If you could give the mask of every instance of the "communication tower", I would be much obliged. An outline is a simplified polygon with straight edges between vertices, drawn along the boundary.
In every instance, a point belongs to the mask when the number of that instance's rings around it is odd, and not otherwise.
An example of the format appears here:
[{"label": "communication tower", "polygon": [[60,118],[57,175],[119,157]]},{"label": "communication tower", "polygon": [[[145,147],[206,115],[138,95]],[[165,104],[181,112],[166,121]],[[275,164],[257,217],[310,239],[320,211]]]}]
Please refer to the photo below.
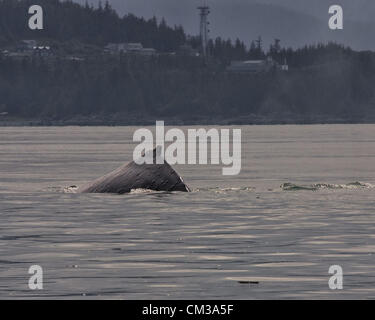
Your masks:
[{"label": "communication tower", "polygon": [[205,60],[208,56],[208,51],[209,29],[209,25],[208,16],[210,12],[210,8],[206,5],[201,5],[203,6],[198,7],[198,9],[200,13],[200,30],[201,48],[201,52]]}]

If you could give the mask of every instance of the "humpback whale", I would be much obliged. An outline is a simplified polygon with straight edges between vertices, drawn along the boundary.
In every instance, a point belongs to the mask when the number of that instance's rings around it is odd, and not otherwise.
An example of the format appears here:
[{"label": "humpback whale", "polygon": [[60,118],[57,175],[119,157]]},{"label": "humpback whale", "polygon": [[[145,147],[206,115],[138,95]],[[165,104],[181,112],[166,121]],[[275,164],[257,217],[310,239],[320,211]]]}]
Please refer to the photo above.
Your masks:
[{"label": "humpback whale", "polygon": [[78,188],[77,193],[113,193],[122,194],[131,192],[131,190],[140,189],[145,189],[157,191],[173,191],[190,192],[189,187],[185,184],[183,180],[176,172],[165,160],[163,164],[156,164],[156,149],[148,152],[153,152],[153,164],[142,164],[140,165],[133,161],[120,167],[114,171],[88,184]]}]

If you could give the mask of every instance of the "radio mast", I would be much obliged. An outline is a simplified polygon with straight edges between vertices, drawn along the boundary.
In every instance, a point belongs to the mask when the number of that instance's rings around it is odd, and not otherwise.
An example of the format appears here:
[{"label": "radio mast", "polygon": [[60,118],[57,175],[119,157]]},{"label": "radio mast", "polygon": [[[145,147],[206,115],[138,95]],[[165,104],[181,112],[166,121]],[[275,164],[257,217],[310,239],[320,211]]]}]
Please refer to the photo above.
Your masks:
[{"label": "radio mast", "polygon": [[210,8],[205,3],[197,9],[200,11],[200,30],[201,48],[201,52],[205,60],[208,56],[208,45],[209,35],[208,37],[209,30],[208,25],[209,27],[208,16],[210,12]]}]

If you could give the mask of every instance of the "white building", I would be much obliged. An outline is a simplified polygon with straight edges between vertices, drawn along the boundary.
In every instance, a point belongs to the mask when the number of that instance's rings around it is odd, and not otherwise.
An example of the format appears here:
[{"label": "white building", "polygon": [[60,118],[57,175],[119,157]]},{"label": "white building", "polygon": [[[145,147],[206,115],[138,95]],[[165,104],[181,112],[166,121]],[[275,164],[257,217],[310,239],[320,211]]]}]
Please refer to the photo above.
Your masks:
[{"label": "white building", "polygon": [[268,62],[268,60],[247,60],[245,61],[232,61],[230,65],[227,69],[227,71],[235,73],[254,73],[265,72],[269,71],[272,67],[273,65]]},{"label": "white building", "polygon": [[138,53],[145,56],[151,56],[156,55],[156,50],[153,48],[144,48]]},{"label": "white building", "polygon": [[113,54],[119,54],[124,53],[142,55],[147,56],[151,56],[156,54],[156,50],[153,48],[143,48],[143,45],[140,43],[109,43],[104,49],[106,53]]},{"label": "white building", "polygon": [[35,40],[21,40],[20,43],[20,47],[21,49],[30,50],[35,49],[33,48],[37,47],[37,41]]},{"label": "white building", "polygon": [[289,71],[289,68],[286,57],[284,60],[284,63],[280,66],[282,71],[287,71],[285,72]]},{"label": "white building", "polygon": [[123,44],[125,45],[125,51],[130,53],[132,52],[136,53],[142,51],[144,49],[142,44],[140,43],[127,43]]},{"label": "white building", "polygon": [[287,71],[289,70],[286,60],[283,65],[278,64],[277,62],[270,57],[265,58],[267,59],[261,60],[256,60],[236,61],[232,61],[230,65],[226,68],[228,72],[237,73],[258,73],[267,72],[272,70],[276,70]]}]

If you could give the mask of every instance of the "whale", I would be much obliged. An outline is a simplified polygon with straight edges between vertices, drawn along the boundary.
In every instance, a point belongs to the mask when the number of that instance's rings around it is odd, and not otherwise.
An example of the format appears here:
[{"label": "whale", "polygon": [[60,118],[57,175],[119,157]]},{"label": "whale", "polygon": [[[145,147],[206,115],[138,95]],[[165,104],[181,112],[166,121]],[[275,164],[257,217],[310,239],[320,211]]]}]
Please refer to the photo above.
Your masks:
[{"label": "whale", "polygon": [[[140,161],[132,161],[105,175],[83,186],[78,188],[77,193],[102,193],[125,194],[137,189],[143,189],[157,191],[165,191],[172,192],[174,191],[187,192],[191,191],[182,178],[165,160],[163,164],[157,164],[156,159],[157,153],[157,149],[155,149],[147,152],[152,152],[153,162],[152,164],[138,164]],[[144,156],[145,152],[141,155]]]}]

